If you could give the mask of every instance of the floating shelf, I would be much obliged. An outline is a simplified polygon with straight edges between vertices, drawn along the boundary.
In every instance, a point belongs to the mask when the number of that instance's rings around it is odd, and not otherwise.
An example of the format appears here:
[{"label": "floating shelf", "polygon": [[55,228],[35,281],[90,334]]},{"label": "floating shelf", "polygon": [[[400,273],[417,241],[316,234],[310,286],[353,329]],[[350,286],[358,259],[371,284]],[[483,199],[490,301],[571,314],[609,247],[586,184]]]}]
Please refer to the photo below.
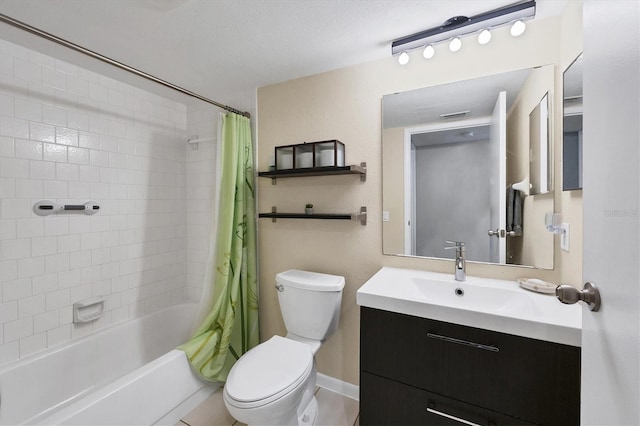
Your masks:
[{"label": "floating shelf", "polygon": [[286,219],[317,219],[340,220],[359,220],[362,225],[366,225],[366,207],[361,207],[360,212],[355,214],[315,214],[293,213],[278,213],[276,207],[274,206],[271,213],[259,213],[259,218],[272,218],[272,222],[276,222],[277,218]]},{"label": "floating shelf", "polygon": [[362,182],[366,181],[366,162],[364,162],[359,165],[352,165],[340,167],[336,166],[309,168],[294,169],[259,172],[258,177],[272,178],[272,184],[276,184],[276,178],[306,177],[311,176],[338,175],[344,175],[349,174],[360,175],[360,179]]}]

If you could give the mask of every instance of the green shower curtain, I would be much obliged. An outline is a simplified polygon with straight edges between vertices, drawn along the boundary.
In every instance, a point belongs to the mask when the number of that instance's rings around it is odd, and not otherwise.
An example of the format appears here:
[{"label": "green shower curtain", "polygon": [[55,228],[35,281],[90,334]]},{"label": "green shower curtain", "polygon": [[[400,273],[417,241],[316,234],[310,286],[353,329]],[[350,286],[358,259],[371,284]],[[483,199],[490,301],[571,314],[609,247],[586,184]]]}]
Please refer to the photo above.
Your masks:
[{"label": "green shower curtain", "polygon": [[241,355],[258,344],[258,304],[256,266],[256,226],[255,221],[253,152],[249,119],[234,113],[226,113],[222,121],[221,170],[214,272],[212,282],[204,284],[214,286],[212,294],[212,309],[187,343],[178,347],[185,351],[192,366],[205,379],[211,381],[225,381],[232,366]]}]

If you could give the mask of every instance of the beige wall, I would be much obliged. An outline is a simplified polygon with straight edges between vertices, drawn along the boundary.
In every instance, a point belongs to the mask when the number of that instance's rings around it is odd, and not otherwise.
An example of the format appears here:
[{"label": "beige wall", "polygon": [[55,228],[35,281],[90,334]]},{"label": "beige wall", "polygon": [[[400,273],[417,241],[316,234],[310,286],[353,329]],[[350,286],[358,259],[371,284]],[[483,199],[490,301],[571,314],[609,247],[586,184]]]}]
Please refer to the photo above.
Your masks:
[{"label": "beige wall", "polygon": [[391,128],[382,130],[383,135],[381,140],[382,150],[385,165],[385,169],[382,174],[382,192],[385,196],[382,210],[389,212],[390,221],[382,222],[382,227],[384,247],[384,253],[394,254],[401,253],[405,253],[404,228],[404,189],[404,149],[397,149],[404,146],[404,128]]},{"label": "beige wall", "polygon": [[[302,212],[306,202],[314,203],[316,212],[357,212],[362,205],[368,208],[368,224],[362,227],[359,222],[308,220],[259,220],[259,232],[261,339],[268,339],[272,334],[286,334],[273,286],[275,273],[294,268],[344,275],[346,279],[339,330],[320,349],[317,357],[319,372],[356,384],[359,380],[359,308],[356,303],[356,290],[384,265],[447,272],[453,272],[452,261],[421,259],[382,255],[381,98],[386,94],[545,64],[557,63],[560,55],[559,38],[559,17],[529,23],[527,32],[518,39],[510,38],[507,28],[497,30],[491,43],[481,47],[471,38],[465,39],[465,47],[454,55],[444,46],[437,46],[436,57],[429,61],[422,60],[419,52],[413,52],[409,65],[403,67],[391,58],[264,87],[258,90],[258,170],[266,170],[275,146],[328,139],[339,139],[346,144],[346,160],[349,165],[367,161],[368,175],[364,184],[356,176],[336,176],[281,179],[274,186],[269,179],[258,179],[258,206],[260,212],[270,211],[273,205],[279,210]],[[580,259],[573,259],[574,251],[562,257],[556,240],[555,270],[547,271],[524,268],[471,263],[466,266],[468,275],[512,279],[522,276],[533,276],[552,281],[573,275],[574,271],[564,271],[569,267],[579,269]],[[561,188],[557,178],[554,188]]]}]

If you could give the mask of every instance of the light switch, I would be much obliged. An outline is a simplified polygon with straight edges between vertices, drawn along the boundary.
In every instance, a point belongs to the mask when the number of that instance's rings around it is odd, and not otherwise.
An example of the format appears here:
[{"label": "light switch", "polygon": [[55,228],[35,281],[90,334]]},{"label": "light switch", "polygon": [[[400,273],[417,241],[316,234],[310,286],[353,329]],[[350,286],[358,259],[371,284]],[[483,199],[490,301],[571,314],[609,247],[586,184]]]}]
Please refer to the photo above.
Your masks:
[{"label": "light switch", "polygon": [[383,211],[383,216],[382,214],[383,222],[389,222],[389,211]]}]

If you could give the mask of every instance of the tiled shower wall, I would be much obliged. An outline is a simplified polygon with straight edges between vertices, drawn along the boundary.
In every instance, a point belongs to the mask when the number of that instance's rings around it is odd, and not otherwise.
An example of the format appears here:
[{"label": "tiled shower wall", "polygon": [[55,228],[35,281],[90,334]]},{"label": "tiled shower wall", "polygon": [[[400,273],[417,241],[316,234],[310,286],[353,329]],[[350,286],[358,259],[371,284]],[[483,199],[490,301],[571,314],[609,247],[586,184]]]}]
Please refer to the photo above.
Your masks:
[{"label": "tiled shower wall", "polygon": [[[187,113],[185,105],[10,43],[0,40],[0,363],[6,363],[86,335],[103,328],[187,299],[187,209],[185,205]],[[60,214],[42,218],[32,212],[33,203],[41,199],[77,204],[92,200],[101,204],[100,212],[92,217],[81,214]],[[106,296],[106,316],[92,323],[72,325],[72,303],[98,295]]]},{"label": "tiled shower wall", "polygon": [[217,140],[219,109],[201,102],[188,106],[187,125],[189,137],[212,139],[187,148],[186,159],[187,201],[190,206],[187,216],[188,253],[187,272],[188,297],[192,300],[200,300],[210,247],[210,235],[214,212],[213,205],[213,199],[215,195]]}]

